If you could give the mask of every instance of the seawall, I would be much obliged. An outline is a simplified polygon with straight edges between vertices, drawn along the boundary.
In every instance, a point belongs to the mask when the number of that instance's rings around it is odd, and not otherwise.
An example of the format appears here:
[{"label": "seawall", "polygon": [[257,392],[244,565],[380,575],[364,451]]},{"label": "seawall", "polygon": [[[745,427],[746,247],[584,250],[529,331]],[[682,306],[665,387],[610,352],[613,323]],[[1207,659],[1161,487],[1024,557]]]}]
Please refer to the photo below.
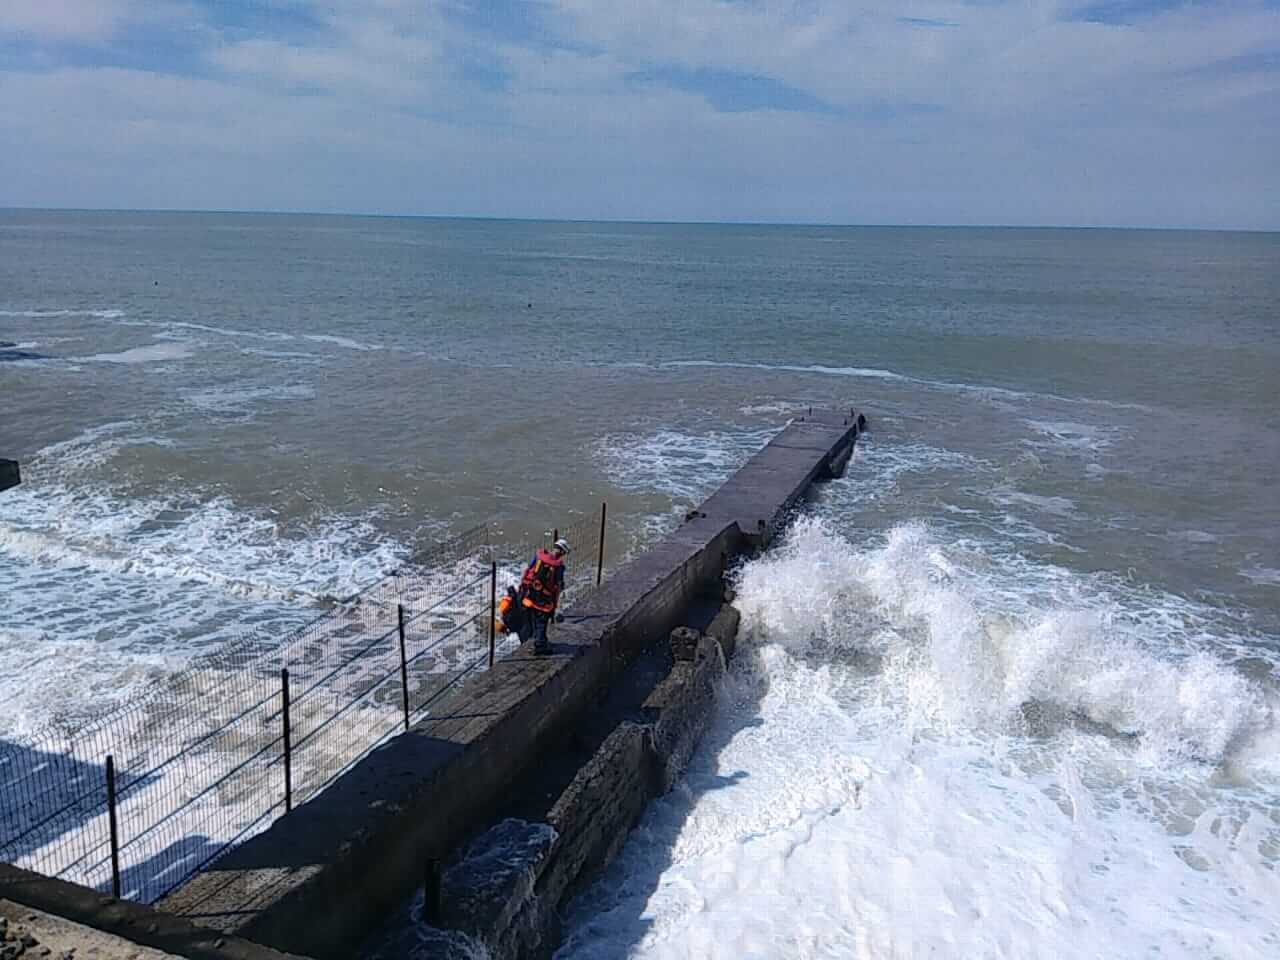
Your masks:
[{"label": "seawall", "polygon": [[21,481],[19,463],[14,460],[0,458],[0,492],[18,485]]},{"label": "seawall", "polygon": [[[314,958],[348,957],[460,844],[500,820],[512,786],[558,751],[582,716],[608,698],[617,681],[699,611],[719,609],[724,571],[734,559],[763,547],[814,482],[842,473],[864,421],[852,413],[810,415],[788,426],[658,546],[618,569],[603,585],[565,611],[565,621],[554,629],[552,656],[534,657],[527,646],[456,688],[427,718],[365,758],[322,794],[287,815],[172,893],[158,906],[174,915],[258,943]],[[648,785],[637,791],[639,807],[675,773],[692,744],[681,741],[680,697],[646,707],[658,717],[670,710],[669,723],[621,724],[608,735],[604,762],[622,771],[638,770]],[[564,889],[540,902],[554,905],[581,872],[612,852],[583,837],[581,815],[562,811],[546,824],[559,841],[540,828],[533,831],[533,848],[556,849]],[[505,929],[518,930],[528,901],[517,900]],[[710,649],[701,638],[692,646],[705,664]],[[569,800],[564,810],[590,811],[591,803]],[[629,791],[611,793],[617,803],[636,803]],[[629,823],[639,811],[626,807],[617,819]],[[520,935],[504,936],[518,956]],[[590,797],[590,776],[576,796]],[[565,845],[580,842],[586,845],[575,855]]]}]

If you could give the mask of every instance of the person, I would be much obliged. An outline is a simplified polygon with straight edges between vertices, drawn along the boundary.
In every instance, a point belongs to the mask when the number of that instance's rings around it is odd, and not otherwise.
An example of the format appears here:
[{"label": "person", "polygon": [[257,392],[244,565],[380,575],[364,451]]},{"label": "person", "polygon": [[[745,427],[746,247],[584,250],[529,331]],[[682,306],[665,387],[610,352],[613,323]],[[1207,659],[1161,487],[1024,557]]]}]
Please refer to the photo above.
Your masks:
[{"label": "person", "polygon": [[550,551],[541,547],[523,574],[519,594],[529,632],[534,642],[534,651],[538,654],[550,653],[550,644],[547,638],[547,628],[555,613],[564,586],[565,572],[565,557],[570,553],[570,547],[566,540],[558,538]]}]

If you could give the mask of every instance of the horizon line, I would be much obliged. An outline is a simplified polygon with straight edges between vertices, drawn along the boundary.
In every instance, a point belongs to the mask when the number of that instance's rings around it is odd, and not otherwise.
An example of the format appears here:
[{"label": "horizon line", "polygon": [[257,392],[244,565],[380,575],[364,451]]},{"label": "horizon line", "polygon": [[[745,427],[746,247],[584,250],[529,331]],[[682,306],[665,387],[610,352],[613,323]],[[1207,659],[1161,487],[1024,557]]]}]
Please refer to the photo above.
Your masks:
[{"label": "horizon line", "polygon": [[1092,230],[1280,234],[1280,227],[1139,226],[1131,224],[1084,224],[969,222],[861,222],[786,220],[749,220],[672,219],[511,216],[465,214],[436,214],[274,209],[243,209],[156,207],[84,207],[14,206],[0,205],[0,212],[179,214],[315,217],[337,217],[371,219],[426,220],[673,226],[733,226],[871,229],[989,229],[1028,230]]}]

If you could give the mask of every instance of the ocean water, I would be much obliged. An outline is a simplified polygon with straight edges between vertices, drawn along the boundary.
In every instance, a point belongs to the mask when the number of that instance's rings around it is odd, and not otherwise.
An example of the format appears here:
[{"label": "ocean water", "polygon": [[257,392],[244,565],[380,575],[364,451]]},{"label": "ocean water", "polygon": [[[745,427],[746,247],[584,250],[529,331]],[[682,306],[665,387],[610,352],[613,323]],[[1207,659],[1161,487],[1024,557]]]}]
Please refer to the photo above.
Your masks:
[{"label": "ocean water", "polygon": [[235,215],[0,212],[0,455],[23,460],[24,484],[0,497],[0,739],[20,742],[66,711],[107,708],[243,630],[283,631],[392,568],[416,546],[486,519],[512,540],[608,500],[616,555],[651,544],[788,419],[812,405],[858,406],[872,425],[845,478],[821,489],[778,549],[737,571],[745,634],[710,731],[681,784],[650,810],[612,868],[569,908],[561,957],[1271,957],[1280,953],[1280,418],[1280,235],[1181,232],[626,225]]}]

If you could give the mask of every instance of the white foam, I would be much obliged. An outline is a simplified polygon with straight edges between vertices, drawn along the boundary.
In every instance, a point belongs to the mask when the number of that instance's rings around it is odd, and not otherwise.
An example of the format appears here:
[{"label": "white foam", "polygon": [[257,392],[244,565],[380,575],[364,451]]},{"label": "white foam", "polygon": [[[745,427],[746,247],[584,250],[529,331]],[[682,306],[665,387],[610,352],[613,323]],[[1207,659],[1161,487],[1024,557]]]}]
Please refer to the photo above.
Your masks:
[{"label": "white foam", "polygon": [[123,311],[115,309],[98,310],[90,309],[55,309],[53,310],[24,310],[18,311],[0,310],[0,317],[22,318],[33,319],[83,316],[104,319],[118,319],[124,316]]},{"label": "white foam", "polygon": [[1099,452],[1111,446],[1114,438],[1118,432],[1118,428],[1087,424],[1074,421],[1044,420],[1030,419],[1023,421],[1042,437],[1048,438],[1048,442],[1038,441],[1024,441],[1032,446],[1047,447],[1056,447],[1072,451]]},{"label": "white foam", "polygon": [[1280,569],[1272,568],[1258,565],[1239,570],[1240,576],[1256,584],[1270,586],[1280,586]]},{"label": "white foam", "polygon": [[1112,408],[1146,410],[1144,405],[1093,398],[1067,397],[1051,394],[1017,390],[989,385],[963,383],[917,377],[881,368],[839,367],[816,364],[774,364],[746,362],[695,360],[666,361],[658,366],[666,368],[698,367],[776,371],[901,382],[941,390],[964,393],[986,399],[1025,401],[1030,400],[1050,400],[1061,403],[1098,405]]},{"label": "white foam", "polygon": [[183,397],[187,402],[200,409],[213,412],[235,411],[267,401],[283,402],[314,399],[316,395],[314,387],[306,384],[293,384],[268,387],[218,387],[186,392]]},{"label": "white foam", "polygon": [[108,422],[89,428],[66,440],[47,445],[35,454],[27,468],[31,479],[50,478],[73,478],[89,468],[102,465],[114,457],[119,450],[127,446],[144,445],[173,446],[173,440],[136,434],[137,421],[128,420]]},{"label": "white foam", "polygon": [[303,336],[308,340],[319,343],[326,343],[357,351],[365,352],[383,350],[381,346],[368,344],[346,337],[331,335],[320,335],[311,334]]},{"label": "white foam", "polygon": [[666,429],[647,434],[610,434],[597,441],[594,448],[615,484],[625,489],[636,491],[658,490],[682,502],[696,502],[708,495],[776,433],[776,427],[736,432],[712,431],[697,433]]},{"label": "white foam", "polygon": [[996,503],[1006,506],[1028,506],[1038,512],[1059,517],[1068,517],[1076,512],[1076,503],[1068,497],[1049,495],[1040,495],[1018,490],[1006,489],[992,491],[988,498]]},{"label": "white foam", "polygon": [[163,325],[171,328],[196,330],[222,336],[263,340],[270,341],[287,341],[295,339],[294,335],[288,333],[273,331],[250,331],[231,328],[219,327],[190,322],[174,321],[164,321]]},{"label": "white foam", "polygon": [[742,956],[1055,958],[1065,956],[1269,957],[1275,952],[1274,904],[1280,893],[1280,829],[1271,818],[1280,794],[1274,763],[1275,705],[1264,691],[1205,650],[1181,656],[1162,644],[1167,605],[1144,619],[1132,617],[1096,583],[1050,567],[1026,581],[1026,560],[990,557],[990,544],[951,543],[918,522],[897,526],[878,544],[856,547],[821,520],[802,520],[778,548],[743,569],[737,587],[744,632],[711,729],[682,784],[649,810],[612,868],[572,907],[560,958]]},{"label": "white foam", "polygon": [[[0,497],[0,696],[25,706],[5,713],[4,726],[36,727],[51,708],[80,700],[114,702],[113,683],[125,698],[133,687],[131,671],[145,671],[215,645],[250,627],[280,634],[315,615],[318,598],[349,596],[396,565],[405,553],[402,545],[378,533],[369,518],[336,516],[313,522],[303,534],[285,530],[273,517],[243,510],[227,497],[212,497],[195,490],[171,497],[121,495],[91,485],[90,475],[128,445],[170,442],[135,434],[138,425],[128,421],[101,425],[43,450],[32,459],[23,484]],[[58,684],[64,675],[63,696],[42,702],[31,690]],[[45,657],[53,649],[66,655]]]},{"label": "white foam", "polygon": [[79,363],[102,362],[120,364],[139,364],[182,359],[191,356],[199,343],[192,341],[170,341],[132,348],[118,352],[97,354],[89,356],[69,358],[70,362]]},{"label": "white foam", "polygon": [[289,351],[281,351],[242,347],[241,352],[245,354],[271,360],[301,361],[314,364],[322,362],[322,358],[315,354],[307,352]]}]

